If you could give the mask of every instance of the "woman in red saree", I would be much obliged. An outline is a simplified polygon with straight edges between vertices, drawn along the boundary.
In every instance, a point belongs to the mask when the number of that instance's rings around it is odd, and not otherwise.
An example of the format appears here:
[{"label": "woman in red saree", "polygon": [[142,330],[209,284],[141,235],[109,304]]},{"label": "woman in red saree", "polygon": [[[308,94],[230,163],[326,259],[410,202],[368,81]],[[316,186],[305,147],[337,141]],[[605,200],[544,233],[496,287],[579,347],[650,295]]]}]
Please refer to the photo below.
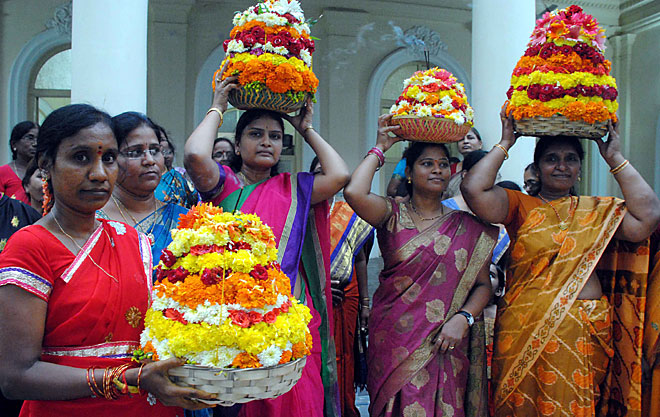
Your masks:
[{"label": "woman in red saree", "polygon": [[[309,326],[313,339],[312,355],[308,357],[301,380],[287,393],[274,399],[246,403],[240,410],[241,416],[330,416],[335,415],[336,372],[327,296],[329,289],[325,281],[314,279],[312,273],[318,277],[318,271],[309,271],[301,267],[304,243],[309,237],[307,230],[310,206],[324,201],[336,194],[348,180],[349,172],[342,158],[312,127],[313,104],[308,99],[300,113],[293,117],[266,110],[249,110],[242,115],[236,126],[236,156],[232,163],[233,170],[212,160],[213,145],[228,104],[227,95],[233,89],[238,88],[237,77],[229,77],[221,82],[220,71],[218,75],[212,106],[203,120],[186,142],[184,162],[188,173],[203,199],[222,207],[226,210],[257,214],[272,229],[278,243],[278,259],[283,271],[290,279],[293,295],[310,307],[313,318]],[[306,172],[294,174],[277,172],[284,132],[283,118],[287,119],[317,154],[323,166],[330,167],[322,174],[316,175]]]},{"label": "woman in red saree", "polygon": [[534,162],[539,172],[541,187],[536,197],[494,186],[495,175],[516,140],[511,119],[502,110],[502,139],[465,177],[461,190],[470,208],[483,220],[505,224],[512,242],[511,258],[507,273],[507,291],[498,306],[493,361],[494,404],[497,416],[591,416],[598,415],[641,416],[641,364],[644,312],[649,252],[646,240],[660,221],[660,202],[649,185],[621,154],[618,128],[610,123],[608,141],[596,140],[601,154],[621,188],[625,201],[610,197],[576,196],[573,188],[580,174],[584,153],[577,137],[541,137],[535,149]]},{"label": "woman in red saree", "polygon": [[497,229],[482,223],[471,214],[446,208],[441,201],[449,176],[448,150],[441,144],[415,143],[408,149],[406,173],[411,201],[397,204],[392,200],[370,193],[371,183],[376,169],[383,163],[382,156],[398,138],[391,138],[387,133],[396,132],[397,126],[388,126],[391,115],[380,116],[377,143],[353,174],[344,192],[347,201],[359,216],[377,228],[377,236],[385,264],[380,276],[380,285],[374,295],[369,327],[370,335],[368,354],[368,389],[370,396],[370,415],[375,416],[406,416],[411,415],[434,416],[484,416],[487,412],[484,328],[481,314],[490,296],[489,264],[497,238]]},{"label": "woman in red saree", "polygon": [[[167,377],[167,369],[181,364],[177,359],[139,366],[130,364],[133,350],[139,346],[139,337],[150,298],[152,261],[149,242],[132,228],[120,222],[95,220],[95,213],[110,197],[117,175],[117,143],[111,129],[112,122],[108,115],[88,105],[70,105],[56,110],[47,117],[39,133],[37,155],[53,199],[52,210],[35,224],[22,229],[10,238],[0,258],[0,356],[0,380],[3,392],[9,398],[26,399],[20,416],[115,416],[120,415],[167,416],[184,415],[180,407],[201,408],[192,398],[215,398],[207,393],[174,385]],[[133,395],[119,394],[111,377],[116,369],[119,382],[143,390]],[[119,373],[123,364],[129,368]]]}]

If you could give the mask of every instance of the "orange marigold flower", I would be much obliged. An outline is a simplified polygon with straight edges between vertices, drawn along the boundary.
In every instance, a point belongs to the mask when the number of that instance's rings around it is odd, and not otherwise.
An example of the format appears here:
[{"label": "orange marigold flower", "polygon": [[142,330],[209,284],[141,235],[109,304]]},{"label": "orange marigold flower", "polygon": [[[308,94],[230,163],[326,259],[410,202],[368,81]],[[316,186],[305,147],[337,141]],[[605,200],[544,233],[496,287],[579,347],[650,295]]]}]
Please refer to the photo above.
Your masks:
[{"label": "orange marigold flower", "polygon": [[279,362],[279,364],[284,364],[290,362],[292,357],[292,352],[288,350],[284,350],[282,354],[282,356]]},{"label": "orange marigold flower", "polygon": [[262,366],[259,361],[257,357],[254,355],[249,354],[244,351],[236,356],[232,362],[232,366],[238,368],[258,368]]},{"label": "orange marigold flower", "polygon": [[299,343],[295,343],[292,347],[292,354],[293,358],[297,359],[305,356],[305,353],[307,350],[305,343],[301,342],[297,342]]}]

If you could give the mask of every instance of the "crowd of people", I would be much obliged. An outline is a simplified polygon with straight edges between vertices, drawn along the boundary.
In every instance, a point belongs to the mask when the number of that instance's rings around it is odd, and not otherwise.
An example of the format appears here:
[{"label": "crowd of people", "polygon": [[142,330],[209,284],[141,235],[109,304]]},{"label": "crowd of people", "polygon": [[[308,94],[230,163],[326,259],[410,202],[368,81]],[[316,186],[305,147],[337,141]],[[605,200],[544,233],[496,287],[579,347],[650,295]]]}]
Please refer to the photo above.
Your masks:
[{"label": "crowd of people", "polygon": [[[234,141],[216,136],[237,78],[219,79],[209,111],[187,140],[183,152],[184,168],[174,166],[175,148],[165,129],[143,114],[129,111],[113,117],[89,105],[73,104],[53,111],[40,126],[28,121],[16,125],[11,134],[12,162],[0,168],[0,379],[4,409],[22,407],[21,416],[56,415],[131,415],[188,416],[360,416],[355,404],[355,386],[367,386],[371,416],[421,416],[660,415],[660,366],[657,324],[660,314],[657,250],[660,202],[652,189],[622,153],[617,123],[609,123],[607,140],[595,140],[625,199],[579,195],[576,188],[585,155],[580,140],[572,137],[541,137],[524,172],[524,192],[514,183],[500,180],[498,171],[518,139],[511,116],[501,112],[502,138],[490,151],[484,151],[481,135],[473,128],[458,144],[459,161],[453,160],[445,144],[413,142],[405,152],[384,197],[371,192],[373,176],[385,163],[384,154],[400,139],[389,115],[379,117],[376,143],[352,174],[341,156],[312,126],[313,104],[309,99],[295,116],[257,109],[245,111],[237,122]],[[217,399],[214,394],[173,384],[166,371],[183,363],[177,359],[145,363],[129,362],[138,346],[153,280],[152,265],[169,242],[179,216],[201,200],[229,210],[256,214],[273,229],[279,247],[282,271],[290,278],[293,295],[311,308],[313,348],[299,382],[282,397],[215,409],[200,401]],[[317,154],[309,172],[278,172],[286,120]],[[375,233],[384,264],[373,299],[369,297],[367,267]]]}]

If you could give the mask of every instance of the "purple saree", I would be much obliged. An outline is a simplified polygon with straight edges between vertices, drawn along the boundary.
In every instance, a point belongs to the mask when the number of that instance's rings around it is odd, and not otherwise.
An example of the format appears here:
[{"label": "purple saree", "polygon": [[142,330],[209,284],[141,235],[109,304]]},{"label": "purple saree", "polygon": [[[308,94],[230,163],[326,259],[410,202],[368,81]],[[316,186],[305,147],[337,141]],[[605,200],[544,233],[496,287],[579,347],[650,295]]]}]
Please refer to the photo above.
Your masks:
[{"label": "purple saree", "polygon": [[385,264],[379,278],[380,284],[374,296],[371,316],[368,361],[369,368],[368,387],[371,400],[370,416],[418,415],[423,416],[487,416],[487,402],[484,330],[483,319],[479,317],[466,337],[455,349],[443,354],[438,353],[432,342],[440,331],[446,318],[453,316],[464,304],[476,280],[478,272],[489,259],[497,239],[497,229],[486,225],[466,212],[454,211],[443,216],[427,229],[419,231],[413,222],[405,204],[397,205],[390,199],[392,210],[390,217],[377,231],[379,243]]}]

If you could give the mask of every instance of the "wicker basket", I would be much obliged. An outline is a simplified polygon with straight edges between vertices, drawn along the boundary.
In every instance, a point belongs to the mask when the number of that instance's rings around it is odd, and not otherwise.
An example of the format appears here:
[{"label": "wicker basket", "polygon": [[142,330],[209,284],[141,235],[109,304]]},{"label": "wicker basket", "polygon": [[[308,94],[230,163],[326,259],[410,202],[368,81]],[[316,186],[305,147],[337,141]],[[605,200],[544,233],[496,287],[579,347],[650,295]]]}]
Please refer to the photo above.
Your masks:
[{"label": "wicker basket", "polygon": [[228,101],[235,107],[242,110],[255,109],[264,109],[271,110],[282,113],[291,113],[297,111],[302,108],[307,98],[297,101],[283,93],[275,93],[266,88],[256,91],[252,89],[246,90],[243,86],[239,89],[233,90],[229,92]]},{"label": "wicker basket", "polygon": [[465,124],[460,126],[451,120],[442,118],[409,116],[394,116],[391,120],[390,125],[398,125],[401,127],[400,131],[396,132],[399,137],[409,140],[414,141],[441,143],[457,142],[461,139],[470,131],[471,125]]},{"label": "wicker basket", "polygon": [[600,138],[606,135],[608,131],[607,126],[607,122],[597,122],[590,124],[583,121],[572,121],[562,115],[554,115],[549,118],[543,117],[525,118],[518,120],[514,120],[514,129],[519,133],[526,136],[556,136],[560,135],[573,136],[590,139]]},{"label": "wicker basket", "polygon": [[219,398],[214,401],[198,400],[208,404],[217,404],[228,406],[238,403],[244,403],[256,400],[275,398],[289,391],[299,380],[306,362],[306,357],[281,365],[277,365],[272,367],[240,369],[230,368],[213,368],[194,365],[186,365],[169,370],[170,379],[179,386],[191,387],[211,393],[217,393]]}]

